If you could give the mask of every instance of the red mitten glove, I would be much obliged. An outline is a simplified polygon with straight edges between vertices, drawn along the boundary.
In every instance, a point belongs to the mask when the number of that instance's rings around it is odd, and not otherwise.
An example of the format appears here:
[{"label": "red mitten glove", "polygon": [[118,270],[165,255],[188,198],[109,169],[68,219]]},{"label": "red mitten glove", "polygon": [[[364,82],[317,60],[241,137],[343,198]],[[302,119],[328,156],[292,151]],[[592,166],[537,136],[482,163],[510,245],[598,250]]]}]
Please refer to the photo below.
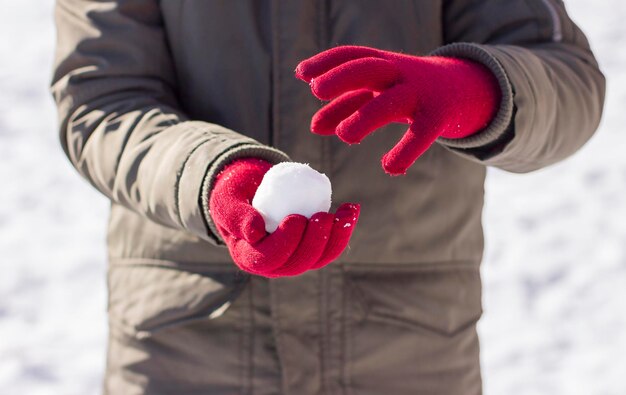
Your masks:
[{"label": "red mitten glove", "polygon": [[260,159],[247,158],[233,161],[218,174],[209,198],[209,210],[217,229],[224,240],[235,263],[244,271],[267,277],[277,277],[298,275],[308,270],[321,268],[336,259],[346,247],[358,218],[360,208],[358,204],[345,204],[339,207],[335,214],[321,212],[315,214],[309,219],[301,215],[291,215],[285,218],[273,233],[267,234],[264,221],[260,213],[252,207],[251,202],[264,175],[272,165]]},{"label": "red mitten glove", "polygon": [[404,174],[420,155],[429,148],[438,137],[459,138],[468,136],[486,127],[498,110],[501,95],[498,82],[489,70],[481,64],[467,60],[443,57],[418,57],[361,46],[341,46],[327,50],[301,62],[296,69],[296,77],[310,83],[313,94],[321,100],[334,100],[316,113],[310,123],[312,132],[323,135],[335,134],[348,144],[358,143],[374,130],[392,122],[409,123],[409,128],[398,144],[382,158],[382,166],[387,173],[394,175]]}]

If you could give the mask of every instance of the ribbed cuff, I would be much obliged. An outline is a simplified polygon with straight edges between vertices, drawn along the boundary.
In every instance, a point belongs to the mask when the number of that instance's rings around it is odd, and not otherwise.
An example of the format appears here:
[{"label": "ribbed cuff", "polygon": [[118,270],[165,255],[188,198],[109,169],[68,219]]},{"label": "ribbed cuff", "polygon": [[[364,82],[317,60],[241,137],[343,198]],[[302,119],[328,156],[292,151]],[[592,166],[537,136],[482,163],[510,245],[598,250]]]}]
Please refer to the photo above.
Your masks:
[{"label": "ribbed cuff", "polygon": [[439,48],[429,54],[432,56],[442,56],[469,59],[480,63],[487,67],[497,79],[501,92],[501,99],[500,106],[494,118],[486,128],[476,133],[466,137],[458,139],[454,139],[439,137],[436,141],[448,147],[466,149],[479,148],[490,145],[502,139],[503,134],[510,130],[509,127],[512,121],[513,111],[513,90],[509,79],[504,69],[498,60],[485,49],[482,45],[470,43],[454,43]]},{"label": "ribbed cuff", "polygon": [[225,244],[218,231],[212,219],[209,207],[209,196],[214,184],[216,177],[225,166],[232,161],[240,158],[251,157],[262,159],[274,164],[291,160],[286,154],[279,150],[268,146],[258,145],[247,143],[243,143],[238,145],[234,145],[217,157],[213,163],[209,165],[205,176],[203,182],[201,194],[199,198],[203,211],[204,219],[209,230],[209,235],[217,245],[223,245]]}]

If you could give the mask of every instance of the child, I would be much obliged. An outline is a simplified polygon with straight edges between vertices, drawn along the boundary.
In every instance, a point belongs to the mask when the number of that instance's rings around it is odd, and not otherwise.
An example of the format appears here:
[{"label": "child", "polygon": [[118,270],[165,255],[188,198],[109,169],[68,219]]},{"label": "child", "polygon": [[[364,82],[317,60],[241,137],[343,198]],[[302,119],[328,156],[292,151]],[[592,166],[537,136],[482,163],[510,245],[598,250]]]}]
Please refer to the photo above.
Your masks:
[{"label": "child", "polygon": [[[76,169],[112,201],[108,240],[110,333],[105,392],[109,394],[472,394],[482,393],[476,323],[481,314],[479,267],[483,251],[481,220],[486,165],[514,172],[530,172],[574,154],[594,133],[602,112],[605,82],[585,38],[558,0],[456,0],[409,2],[341,1],[57,0],[58,41],[52,91],[59,107],[61,144]],[[329,214],[287,217],[277,231],[268,235],[250,201],[264,173],[275,163],[290,160],[308,163],[332,179],[335,202],[348,202]],[[331,101],[321,108],[318,98]]]}]

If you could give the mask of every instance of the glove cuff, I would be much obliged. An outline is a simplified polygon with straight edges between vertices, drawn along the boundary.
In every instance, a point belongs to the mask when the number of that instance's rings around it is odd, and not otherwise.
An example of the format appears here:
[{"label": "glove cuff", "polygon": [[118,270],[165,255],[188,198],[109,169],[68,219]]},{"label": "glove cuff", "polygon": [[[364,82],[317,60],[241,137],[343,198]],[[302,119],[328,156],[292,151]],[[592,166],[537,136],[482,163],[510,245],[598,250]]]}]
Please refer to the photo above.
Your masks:
[{"label": "glove cuff", "polygon": [[215,184],[218,174],[228,165],[237,159],[246,158],[255,158],[267,161],[272,164],[291,160],[286,154],[281,151],[271,147],[246,143],[234,146],[224,152],[210,165],[204,178],[202,190],[199,198],[207,227],[210,231],[210,236],[217,245],[225,245],[224,241],[219,233],[211,216],[209,205],[209,198]]}]

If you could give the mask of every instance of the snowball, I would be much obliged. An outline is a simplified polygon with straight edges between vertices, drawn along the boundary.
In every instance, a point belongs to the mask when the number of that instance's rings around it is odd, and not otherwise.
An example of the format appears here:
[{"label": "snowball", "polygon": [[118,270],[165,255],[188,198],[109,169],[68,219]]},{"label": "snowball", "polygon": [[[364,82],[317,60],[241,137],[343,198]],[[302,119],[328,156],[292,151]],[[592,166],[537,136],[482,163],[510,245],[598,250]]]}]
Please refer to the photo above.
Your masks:
[{"label": "snowball", "polygon": [[261,213],[265,221],[267,232],[274,232],[283,218],[291,214],[300,214],[308,218],[318,212],[328,212],[331,205],[331,183],[326,175],[318,172],[305,164],[290,162],[282,162],[272,167],[265,175],[252,201],[252,206]]}]

